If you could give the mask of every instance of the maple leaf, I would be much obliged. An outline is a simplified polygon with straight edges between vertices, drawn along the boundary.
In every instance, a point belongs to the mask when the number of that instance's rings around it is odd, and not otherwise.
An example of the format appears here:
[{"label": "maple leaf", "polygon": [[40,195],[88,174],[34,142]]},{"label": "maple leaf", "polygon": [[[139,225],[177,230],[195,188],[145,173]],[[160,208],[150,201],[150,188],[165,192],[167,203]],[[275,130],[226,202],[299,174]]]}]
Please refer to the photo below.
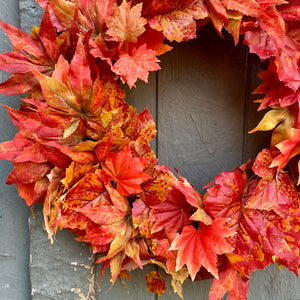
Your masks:
[{"label": "maple leaf", "polygon": [[137,49],[141,45],[146,44],[148,49],[151,49],[157,52],[157,56],[161,55],[173,49],[174,48],[167,44],[162,43],[165,38],[164,34],[162,32],[155,30],[148,26],[147,26],[145,32],[138,37],[137,42],[135,46]]},{"label": "maple leaf", "polygon": [[33,145],[33,142],[29,140],[24,138],[20,133],[17,133],[14,139],[11,141],[4,142],[0,144],[0,159],[13,160],[19,156],[24,150],[24,149]]},{"label": "maple leaf", "polygon": [[185,264],[189,272],[192,280],[194,280],[198,271],[199,271],[202,265],[205,268],[214,276],[218,279],[217,260],[217,254],[222,254],[231,252],[234,248],[227,242],[225,238],[234,235],[236,232],[223,225],[228,220],[226,219],[218,218],[213,221],[211,225],[206,225],[199,222],[199,228],[197,229],[190,225],[184,227],[181,234],[177,234],[172,243],[170,250],[178,250],[176,262],[176,271],[180,270]]},{"label": "maple leaf", "polygon": [[[291,270],[295,272],[299,271],[297,266],[299,259],[296,249],[300,246],[298,241],[289,237],[290,233],[287,236],[280,228],[288,228],[296,234],[297,228],[291,229],[290,224],[298,220],[297,214],[293,212],[293,207],[283,218],[272,211],[245,208],[247,201],[258,185],[258,180],[253,180],[246,184],[248,178],[238,171],[233,172],[224,172],[215,177],[215,185],[207,190],[207,195],[203,198],[206,205],[206,210],[212,218],[229,218],[226,225],[236,231],[237,235],[227,239],[234,250],[231,254],[226,254],[226,256],[232,266],[246,277],[250,277],[250,272],[258,269],[262,269],[280,257],[281,262]],[[289,225],[284,225],[285,221]]]},{"label": "maple leaf", "polygon": [[147,22],[141,15],[142,7],[142,3],[136,5],[132,7],[126,0],[123,0],[122,4],[117,8],[115,10],[112,16],[106,18],[106,24],[108,28],[106,34],[111,37],[109,40],[122,42],[126,41],[133,42],[137,42],[137,37],[142,34],[145,30],[144,26]]},{"label": "maple leaf", "polygon": [[0,22],[2,28],[8,36],[14,48],[13,52],[4,53],[0,54],[0,69],[14,74],[6,81],[0,84],[1,93],[8,94],[16,94],[28,92],[37,86],[37,81],[31,71],[34,70],[50,75],[53,71],[53,66],[58,58],[60,49],[57,42],[55,29],[50,19],[48,10],[46,8],[40,27],[38,39],[34,39],[28,34],[13,26],[3,22]]},{"label": "maple leaf", "polygon": [[[290,133],[290,139],[285,140],[280,142],[281,143],[276,144],[276,147],[280,150],[281,154],[274,159],[271,165],[273,167],[278,167],[278,171],[285,167],[290,160],[292,158],[297,156],[300,152],[299,148],[300,138],[299,129],[291,128]],[[298,185],[300,181],[300,178],[298,178]],[[300,166],[300,165],[299,165],[298,170]]]},{"label": "maple leaf", "polygon": [[49,179],[45,176],[40,179],[39,179],[34,182],[27,184],[16,184],[16,187],[19,193],[19,196],[24,199],[27,205],[30,206],[40,201],[43,202],[47,192],[49,184]]},{"label": "maple leaf", "polygon": [[264,149],[257,157],[253,166],[253,169],[257,175],[263,177],[259,182],[257,186],[248,200],[246,206],[248,208],[267,210],[273,210],[279,215],[283,217],[291,208],[296,208],[299,204],[299,198],[298,193],[294,187],[293,188],[293,183],[288,175],[280,173],[277,176],[275,168],[271,168],[273,160],[269,151]]},{"label": "maple leaf", "polygon": [[48,162],[41,163],[37,163],[29,161],[28,162],[16,163],[12,171],[9,175],[6,181],[6,184],[28,184],[36,181],[42,178],[49,172],[52,167],[51,164],[47,163]]},{"label": "maple leaf", "polygon": [[248,132],[251,133],[258,131],[267,131],[272,130],[279,124],[284,121],[288,119],[291,114],[291,111],[287,108],[283,108],[285,109],[272,109],[265,114],[263,118],[255,128]]},{"label": "maple leaf", "polygon": [[300,87],[300,72],[298,64],[300,57],[300,46],[299,42],[300,38],[300,25],[296,22],[288,26],[286,35],[285,36],[285,45],[280,55],[276,57],[275,63],[278,69],[278,73],[279,79],[285,83],[291,89],[296,92]]},{"label": "maple leaf", "polygon": [[166,288],[166,283],[165,281],[160,274],[156,271],[151,271],[145,275],[145,277],[147,281],[147,291],[152,292],[160,296],[165,292]]},{"label": "maple leaf", "polygon": [[186,199],[186,200],[189,204],[197,209],[190,218],[190,220],[196,221],[200,221],[206,225],[210,225],[212,221],[203,208],[203,204],[202,197],[194,188],[186,179],[179,174],[179,179],[176,183],[175,186],[178,190],[182,192]]},{"label": "maple leaf", "polygon": [[149,216],[150,209],[142,200],[138,199],[133,203],[132,212],[132,218],[134,225],[138,227],[140,234],[145,236],[146,238],[150,238],[151,236],[151,231],[153,224]]},{"label": "maple leaf", "polygon": [[120,57],[117,61],[112,68],[112,71],[121,76],[122,80],[127,82],[131,89],[135,84],[138,78],[148,83],[148,77],[149,71],[155,71],[160,69],[160,66],[156,63],[160,61],[156,57],[156,51],[149,49],[148,50],[145,44],[134,50],[131,56],[127,54],[120,55]]},{"label": "maple leaf", "polygon": [[58,21],[59,19],[60,24],[69,29],[72,25],[74,18],[75,11],[76,7],[75,3],[72,3],[72,1],[58,0],[48,0],[48,2],[56,17]]},{"label": "maple leaf", "polygon": [[153,226],[151,230],[152,233],[158,232],[164,229],[167,235],[171,235],[181,231],[183,227],[192,223],[190,219],[191,213],[196,210],[186,201],[184,194],[174,187],[166,197],[165,201],[154,206],[151,206],[150,216],[153,223]]},{"label": "maple leaf", "polygon": [[205,6],[202,1],[178,1],[175,4],[174,1],[168,1],[172,6],[170,10],[161,14],[155,16],[148,21],[150,26],[155,30],[162,31],[166,38],[170,41],[176,40],[177,42],[186,41],[190,39],[196,38],[196,24],[195,20],[204,19],[208,16],[208,12]]},{"label": "maple leaf", "polygon": [[149,175],[153,178],[143,184],[143,193],[140,194],[142,200],[149,206],[157,205],[164,201],[169,193],[173,189],[173,185],[178,181],[177,179],[171,171],[169,167],[165,166],[157,165],[147,171]]},{"label": "maple leaf", "polygon": [[[104,32],[106,28],[106,22],[107,18],[111,16],[115,10],[116,2],[115,0],[99,0],[93,1],[95,0],[89,0],[87,5],[88,11],[88,15],[86,12],[84,15],[85,17],[89,16],[94,27],[96,32]],[[85,7],[86,7],[85,2],[86,1],[79,1],[83,3],[82,4],[82,6],[79,2],[79,5],[82,12]]]},{"label": "maple leaf", "polygon": [[[63,137],[67,138],[73,135],[87,135],[87,137],[97,140],[106,128],[102,123],[105,116],[101,117],[102,107],[105,101],[103,88],[98,77],[93,81],[91,77],[91,71],[86,52],[81,38],[79,38],[77,44],[76,50],[70,64],[61,56],[56,65],[52,78],[47,76],[33,71],[41,86],[43,96],[48,105],[47,110],[51,110],[54,115],[58,114],[70,120],[65,127]],[[113,108],[110,113],[113,117]]]},{"label": "maple leaf", "polygon": [[79,37],[75,53],[70,64],[69,72],[68,81],[72,90],[74,94],[77,98],[81,99],[81,102],[85,103],[89,100],[92,89],[93,83],[91,77],[91,73],[89,64],[84,46],[81,39]]},{"label": "maple leaf", "polygon": [[298,1],[296,0],[291,0],[287,2],[289,3],[284,3],[284,4],[277,7],[278,12],[280,13],[285,20],[294,21],[298,20],[299,19],[300,11],[300,5]]},{"label": "maple leaf", "polygon": [[[78,240],[87,242],[91,244],[94,250],[94,252],[105,251],[106,255],[97,260],[96,263],[104,262],[104,264],[110,263],[111,273],[111,282],[114,283],[116,277],[120,274],[122,263],[127,256],[135,262],[138,267],[142,268],[140,257],[139,258],[140,245],[131,238],[136,234],[130,217],[131,213],[130,206],[126,198],[118,193],[116,189],[106,186],[107,192],[102,193],[100,197],[97,197],[84,206],[74,207],[74,211],[83,215],[90,220],[92,219],[95,223],[87,225],[85,229],[86,233],[79,237]],[[72,198],[68,199],[72,202]]]},{"label": "maple leaf", "polygon": [[120,194],[125,196],[127,195],[140,193],[142,190],[140,184],[152,178],[152,177],[145,173],[143,171],[148,162],[148,159],[136,158],[132,157],[131,151],[128,143],[123,149],[123,150],[117,153],[112,153],[108,154],[104,163],[102,163],[102,170],[110,180],[116,181],[117,185],[117,189],[120,193]]},{"label": "maple leaf", "polygon": [[155,127],[155,123],[148,109],[146,107],[146,109],[130,119],[125,125],[124,123],[123,130],[124,134],[132,140],[136,140],[140,137],[142,137],[148,142],[149,142],[155,137],[156,133]]},{"label": "maple leaf", "polygon": [[271,59],[269,65],[268,70],[262,72],[257,74],[260,78],[265,81],[255,89],[252,93],[259,94],[266,94],[266,96],[262,99],[258,101],[261,102],[260,106],[258,110],[266,109],[269,106],[276,106],[274,105],[280,106],[283,108],[292,105],[296,103],[300,100],[300,88],[296,93],[290,88],[286,86],[284,82],[280,81],[278,75],[276,66],[273,59]]},{"label": "maple leaf", "polygon": [[161,239],[157,241],[157,247],[155,253],[155,254],[159,256],[159,259],[164,258],[166,261],[166,270],[170,272],[175,271],[176,265],[177,251],[171,250],[170,251],[171,244],[169,240],[165,238],[166,239]]},{"label": "maple leaf", "polygon": [[236,270],[229,265],[227,265],[219,270],[219,279],[214,278],[212,286],[209,293],[209,300],[219,300],[225,295],[227,291],[229,291],[228,300],[245,300],[247,299],[249,284],[249,279],[243,276]]}]

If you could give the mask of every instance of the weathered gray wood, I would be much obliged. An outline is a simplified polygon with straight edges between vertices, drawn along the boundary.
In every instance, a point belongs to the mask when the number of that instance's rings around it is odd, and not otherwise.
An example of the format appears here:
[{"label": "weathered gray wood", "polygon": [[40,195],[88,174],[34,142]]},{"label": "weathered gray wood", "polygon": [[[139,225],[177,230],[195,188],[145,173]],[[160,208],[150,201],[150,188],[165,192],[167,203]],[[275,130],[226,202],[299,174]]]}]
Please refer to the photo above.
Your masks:
[{"label": "weathered gray wood", "polygon": [[109,279],[110,275],[109,272],[105,274],[103,280],[96,290],[97,300],[113,300],[111,299],[138,300],[142,299],[145,300],[153,300],[156,298],[154,294],[146,291],[147,283],[145,277],[146,274],[155,268],[152,266],[145,266],[143,270],[137,269],[131,272],[130,273],[131,280],[125,279],[126,287],[120,283],[118,279],[113,287],[109,290],[111,286]]},{"label": "weathered gray wood", "polygon": [[[28,216],[28,210],[23,200],[19,198],[14,186],[8,186],[4,184],[5,180],[12,168],[11,163],[2,160],[0,163],[0,271],[0,299],[5,299],[16,300],[23,299],[25,300],[30,298],[30,286],[28,265],[29,257],[28,232],[27,220]],[[7,1],[0,0],[0,20],[7,22],[17,27],[19,26],[18,11],[18,0],[13,0]],[[0,112],[1,142],[12,139],[16,131],[14,126],[9,119],[5,109],[1,107]],[[12,47],[9,40],[0,28],[0,53],[11,51]],[[20,104],[19,97],[0,95],[0,103],[15,107]],[[10,75],[0,71],[0,82],[6,80]]]},{"label": "weathered gray wood", "polygon": [[264,300],[268,299],[273,300],[300,300],[300,280],[294,273],[290,272],[286,269],[280,271],[276,265],[271,265],[263,270],[259,270],[252,274],[252,277],[249,283],[249,289],[248,300]]},{"label": "weathered gray wood", "polygon": [[162,69],[159,73],[158,92],[159,97],[158,112],[158,155],[160,162],[169,166],[179,168],[182,176],[188,176],[189,181],[199,190],[205,184],[213,180],[213,176],[223,171],[228,171],[242,162],[242,151],[244,104],[244,48],[239,47],[233,48],[231,40],[224,40],[212,30],[204,28],[201,33],[201,39],[194,40],[182,43],[162,58]]},{"label": "weathered gray wood", "polygon": [[42,225],[43,221],[42,207],[38,205],[34,207],[35,218],[31,215],[29,219],[30,233],[30,263],[31,293],[33,300],[55,299],[69,300],[78,299],[85,300],[90,300],[94,299],[94,286],[95,280],[94,273],[94,259],[90,248],[83,243],[76,242],[74,235],[65,230],[59,231],[56,236],[53,245],[51,246]]},{"label": "weathered gray wood", "polygon": [[41,17],[43,13],[43,9],[39,6],[35,0],[19,0],[20,20],[20,26],[22,30],[28,33],[30,33],[33,26],[38,26],[40,25]]}]

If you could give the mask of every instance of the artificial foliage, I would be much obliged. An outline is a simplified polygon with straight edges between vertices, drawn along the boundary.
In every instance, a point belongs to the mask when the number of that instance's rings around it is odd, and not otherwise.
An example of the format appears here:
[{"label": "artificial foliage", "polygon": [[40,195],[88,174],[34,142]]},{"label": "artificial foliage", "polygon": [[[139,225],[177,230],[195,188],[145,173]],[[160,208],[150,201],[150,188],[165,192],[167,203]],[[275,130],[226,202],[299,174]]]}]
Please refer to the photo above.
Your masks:
[{"label": "artificial foliage", "polygon": [[[88,243],[99,256],[97,263],[102,263],[101,273],[110,268],[112,285],[118,277],[128,277],[129,271],[152,263],[160,269],[147,274],[148,290],[162,295],[166,288],[162,273],[170,275],[173,291],[183,298],[182,284],[186,280],[214,279],[208,299],[220,299],[228,290],[230,299],[246,299],[251,273],[274,263],[287,268],[298,276],[300,263],[299,155],[300,151],[300,5],[298,0],[179,0],[175,1],[141,0],[36,0],[45,11],[39,27],[34,27],[30,35],[2,21],[1,26],[12,42],[13,51],[0,54],[0,70],[12,73],[11,77],[0,85],[0,94],[25,94],[19,110],[5,107],[12,121],[19,131],[13,140],[0,144],[0,158],[12,160],[13,168],[7,179],[6,184],[15,184],[19,194],[29,206],[38,202],[43,204],[44,226],[51,241],[58,229],[66,228],[77,235],[77,240]],[[269,149],[262,149],[254,161],[249,161],[231,171],[223,172],[205,187],[208,191],[202,196],[179,174],[173,174],[169,167],[160,164],[149,144],[156,134],[155,124],[147,109],[140,113],[124,101],[123,83],[133,88],[139,78],[147,82],[149,72],[160,69],[158,56],[172,50],[166,40],[180,42],[195,38],[197,29],[210,22],[221,35],[225,29],[232,35],[236,44],[241,40],[262,60],[268,60],[268,68],[258,75],[265,81],[253,92],[264,95],[259,101],[259,110],[267,109],[263,119],[252,131],[273,131]]]}]

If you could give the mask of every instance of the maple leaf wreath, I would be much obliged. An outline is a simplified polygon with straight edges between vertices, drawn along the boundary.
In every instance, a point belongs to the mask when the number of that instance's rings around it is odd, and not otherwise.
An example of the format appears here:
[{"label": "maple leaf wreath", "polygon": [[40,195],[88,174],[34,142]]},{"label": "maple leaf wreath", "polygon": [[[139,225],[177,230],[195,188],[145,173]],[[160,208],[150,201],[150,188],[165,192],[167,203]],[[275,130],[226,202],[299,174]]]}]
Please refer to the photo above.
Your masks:
[{"label": "maple leaf wreath", "polygon": [[[171,284],[175,293],[182,297],[182,284],[186,279],[199,280],[210,277],[214,278],[208,299],[219,299],[229,290],[229,299],[247,299],[249,274],[274,262],[298,275],[300,260],[300,233],[299,186],[300,120],[299,110],[300,92],[300,5],[298,0],[191,0],[167,1],[68,0],[36,0],[45,10],[40,26],[34,27],[30,35],[2,21],[1,26],[12,43],[14,51],[0,54],[0,69],[14,74],[0,86],[1,94],[27,94],[18,110],[6,107],[10,119],[19,130],[14,139],[1,143],[0,158],[13,161],[13,169],[7,179],[6,184],[15,184],[19,194],[29,206],[39,202],[43,204],[44,224],[50,240],[58,229],[66,228],[77,235],[77,240],[85,242],[92,246],[94,253],[102,253],[97,263],[103,262],[101,271],[110,266],[112,284],[131,269],[153,264],[172,278]],[[207,188],[206,195],[200,195],[184,177],[174,175],[168,167],[160,165],[148,142],[155,137],[155,125],[147,109],[140,113],[124,101],[124,91],[119,88],[122,82],[133,88],[138,78],[147,82],[148,72],[160,69],[157,57],[171,49],[163,40],[182,42],[196,37],[196,29],[210,22],[220,34],[224,28],[231,34],[237,44],[241,34],[246,45],[263,60],[269,60],[268,69],[258,74],[264,81],[254,92],[265,95],[260,101],[260,109],[270,108],[254,131],[272,131],[271,148],[262,150],[253,162],[249,161],[230,172],[221,172]],[[146,275],[149,290],[160,295],[166,290],[166,284],[159,272],[153,271]]]}]

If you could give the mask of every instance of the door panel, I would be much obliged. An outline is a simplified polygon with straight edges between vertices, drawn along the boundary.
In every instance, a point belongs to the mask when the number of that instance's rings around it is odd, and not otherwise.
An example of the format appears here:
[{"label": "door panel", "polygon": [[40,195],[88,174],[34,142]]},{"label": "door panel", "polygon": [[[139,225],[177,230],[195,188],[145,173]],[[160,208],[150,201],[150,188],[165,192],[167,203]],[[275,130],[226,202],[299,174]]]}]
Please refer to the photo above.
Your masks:
[{"label": "door panel", "polygon": [[[268,144],[268,135],[262,134],[247,135],[247,132],[255,126],[259,119],[256,113],[257,105],[252,103],[253,97],[249,95],[258,83],[256,73],[260,67],[257,59],[247,53],[244,46],[234,47],[231,38],[223,40],[209,27],[202,30],[200,39],[173,45],[175,49],[161,57],[162,70],[149,76],[149,83],[137,82],[137,89],[126,89],[126,99],[141,112],[147,106],[157,123],[158,135],[151,145],[158,155],[159,163],[178,168],[182,176],[186,177],[200,192],[203,185],[209,182],[221,171],[228,171],[255,155],[259,149],[257,145]],[[94,257],[87,246],[74,241],[74,235],[66,231],[59,232],[53,246],[49,245],[46,234],[42,227],[41,207],[35,207],[36,218],[30,217],[30,269],[32,292],[30,290],[26,268],[28,261],[28,243],[18,238],[27,234],[27,213],[24,203],[19,199],[13,187],[7,192],[7,188],[3,183],[8,173],[6,161],[2,171],[1,190],[2,194],[1,209],[9,218],[2,218],[9,225],[0,229],[5,245],[0,256],[0,266],[11,276],[9,280],[0,275],[0,300],[3,294],[6,299],[16,300],[23,299],[75,299],[95,295],[97,300],[113,299],[138,300],[158,299],[146,290],[145,274],[153,267],[146,267],[144,271],[138,270],[131,273],[132,281],[127,283],[128,290],[118,280],[111,290],[105,293],[110,286],[109,273],[105,275],[101,284],[97,286],[100,271],[99,266],[93,267]],[[300,299],[298,286],[299,280],[291,273],[284,271],[279,273],[275,266],[262,272],[255,273],[250,284],[249,299]],[[32,26],[36,25],[41,16],[38,6],[34,0],[20,0],[20,22],[23,29],[29,31]],[[207,299],[211,280],[200,282],[185,282],[183,292],[186,300]],[[0,0],[1,20],[8,15],[13,17],[7,19],[11,24],[17,18],[11,4]],[[180,299],[169,289],[160,299]],[[14,234],[16,224],[8,223],[17,218],[22,231]],[[4,204],[9,197],[14,204],[13,209],[14,215],[10,215],[12,208]],[[2,259],[2,253],[13,253],[14,257]],[[2,137],[7,140],[12,138],[14,131]],[[3,288],[7,282],[11,285],[7,292]],[[9,9],[3,11],[4,3]],[[2,126],[8,122],[7,117]],[[13,271],[17,269],[19,274]],[[24,297],[20,298],[21,292]]]},{"label": "door panel", "polygon": [[244,124],[245,68],[245,48],[240,46],[234,48],[230,39],[224,40],[220,37],[209,27],[202,29],[198,39],[176,45],[175,49],[162,58],[162,69],[159,73],[158,88],[158,155],[160,162],[172,168],[177,167],[180,171],[182,176],[187,177],[197,190],[201,189],[203,185],[213,180],[213,176],[223,171],[228,171],[242,163]]}]

